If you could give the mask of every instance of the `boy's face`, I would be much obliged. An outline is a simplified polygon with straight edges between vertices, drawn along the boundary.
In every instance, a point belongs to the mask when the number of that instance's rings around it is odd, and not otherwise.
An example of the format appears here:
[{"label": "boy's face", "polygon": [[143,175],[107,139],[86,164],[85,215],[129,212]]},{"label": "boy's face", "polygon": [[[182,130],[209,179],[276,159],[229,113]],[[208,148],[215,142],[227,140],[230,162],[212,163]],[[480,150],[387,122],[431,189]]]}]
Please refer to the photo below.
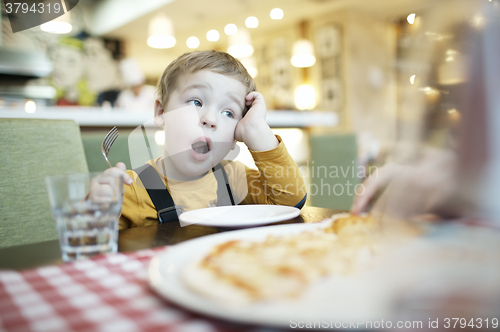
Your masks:
[{"label": "boy's face", "polygon": [[158,101],[155,113],[155,121],[157,125],[165,125],[165,144],[164,157],[170,166],[167,175],[172,178],[185,179],[194,178],[202,175],[222,160],[235,145],[235,129],[242,117],[245,104],[246,88],[244,84],[233,78],[207,70],[203,70],[198,72],[180,77],[176,89],[171,92],[168,103],[163,109],[163,113],[161,117],[161,105]]}]

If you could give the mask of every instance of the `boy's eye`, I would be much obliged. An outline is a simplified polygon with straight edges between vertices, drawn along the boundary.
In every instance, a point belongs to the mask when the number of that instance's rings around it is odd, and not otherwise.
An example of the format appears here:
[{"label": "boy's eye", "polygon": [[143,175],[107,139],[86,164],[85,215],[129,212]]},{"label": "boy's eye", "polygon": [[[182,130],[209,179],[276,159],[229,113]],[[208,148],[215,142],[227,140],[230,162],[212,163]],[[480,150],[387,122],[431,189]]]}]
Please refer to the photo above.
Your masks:
[{"label": "boy's eye", "polygon": [[202,107],[202,103],[198,100],[192,100],[188,101],[188,103],[193,105],[197,107]]},{"label": "boy's eye", "polygon": [[228,110],[225,110],[221,113],[224,115],[230,118],[234,118],[234,115],[232,111]]}]

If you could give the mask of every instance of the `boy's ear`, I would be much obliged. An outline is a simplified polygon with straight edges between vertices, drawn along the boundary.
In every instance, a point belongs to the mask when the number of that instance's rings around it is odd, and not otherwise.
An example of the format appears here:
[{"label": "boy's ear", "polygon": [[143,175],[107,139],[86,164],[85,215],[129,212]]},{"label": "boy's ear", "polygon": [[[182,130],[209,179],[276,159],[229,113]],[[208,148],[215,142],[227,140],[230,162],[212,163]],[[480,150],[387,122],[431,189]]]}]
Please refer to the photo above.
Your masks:
[{"label": "boy's ear", "polygon": [[159,127],[163,127],[164,125],[164,121],[163,116],[164,110],[161,101],[157,99],[155,102],[154,113],[154,123]]}]

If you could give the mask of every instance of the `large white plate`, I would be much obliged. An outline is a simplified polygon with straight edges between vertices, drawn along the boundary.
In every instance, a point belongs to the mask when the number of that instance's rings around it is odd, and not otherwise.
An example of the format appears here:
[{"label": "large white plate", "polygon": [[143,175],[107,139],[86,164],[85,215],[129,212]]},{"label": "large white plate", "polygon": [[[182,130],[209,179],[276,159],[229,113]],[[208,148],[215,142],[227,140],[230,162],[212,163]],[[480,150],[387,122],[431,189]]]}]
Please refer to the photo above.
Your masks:
[{"label": "large white plate", "polygon": [[246,227],[263,225],[295,218],[300,214],[300,210],[294,207],[277,205],[238,205],[234,206],[229,206],[213,207],[194,210],[182,213],[179,217],[182,226],[193,224],[208,226],[237,228],[238,227]]},{"label": "large white plate", "polygon": [[[381,260],[364,270],[354,274],[330,276],[314,284],[297,300],[280,301],[237,305],[199,294],[187,286],[182,279],[187,267],[205,255],[216,245],[229,240],[263,240],[269,235],[291,234],[328,226],[328,222],[312,224],[292,224],[248,229],[221,233],[190,240],[171,247],[155,256],[150,263],[148,272],[150,285],[161,296],[189,310],[213,317],[244,323],[280,327],[295,328],[307,323],[320,324],[320,328],[347,329],[367,329],[369,321],[377,326],[382,320],[396,322],[406,310],[414,308],[416,304],[421,305],[422,297],[433,299],[437,288],[450,296],[465,289],[473,294],[489,294],[492,280],[500,280],[500,254],[491,255],[491,248],[496,254],[500,252],[499,234],[471,227],[454,226],[432,232],[430,237],[417,239],[394,252],[394,258]],[[423,303],[432,309],[432,303]],[[457,253],[456,257],[450,256],[453,251]],[[484,258],[478,261],[478,254]]]},{"label": "large white plate", "polygon": [[181,306],[196,312],[223,319],[252,324],[260,324],[279,327],[289,327],[299,321],[326,321],[331,322],[360,319],[378,319],[386,317],[386,306],[382,298],[383,288],[370,287],[370,276],[355,275],[334,277],[322,281],[313,287],[309,288],[304,296],[295,301],[286,301],[240,305],[222,302],[202,295],[193,291],[183,282],[182,277],[184,270],[189,264],[205,255],[216,245],[226,241],[241,239],[261,241],[269,235],[297,234],[304,231],[327,226],[328,222],[323,223],[280,225],[247,229],[215,234],[187,241],[171,247],[155,256],[150,263],[148,272],[150,284],[155,291],[167,299]]}]

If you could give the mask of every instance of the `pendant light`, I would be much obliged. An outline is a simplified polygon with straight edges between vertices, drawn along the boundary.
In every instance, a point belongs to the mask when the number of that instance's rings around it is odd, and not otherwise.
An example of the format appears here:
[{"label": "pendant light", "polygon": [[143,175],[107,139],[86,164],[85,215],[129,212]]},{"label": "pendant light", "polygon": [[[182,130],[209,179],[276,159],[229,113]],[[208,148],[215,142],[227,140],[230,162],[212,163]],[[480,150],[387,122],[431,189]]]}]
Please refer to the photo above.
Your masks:
[{"label": "pendant light", "polygon": [[65,14],[57,17],[55,19],[45,23],[40,26],[40,29],[45,32],[56,34],[64,34],[68,33],[72,31],[73,27],[71,23],[71,16],[70,12],[66,11],[64,6],[63,8]]},{"label": "pendant light", "polygon": [[176,45],[176,40],[174,36],[174,28],[171,19],[167,17],[164,13],[158,13],[149,23],[149,36],[147,42],[148,46],[155,48],[162,49],[171,48]]},{"label": "pendant light", "polygon": [[250,33],[247,29],[238,29],[235,35],[228,35],[228,45],[229,43],[228,52],[230,54],[236,58],[246,58],[252,56],[254,52],[254,49],[252,45]]},{"label": "pendant light", "polygon": [[304,21],[300,23],[300,39],[294,42],[292,49],[292,53],[291,62],[292,66],[300,68],[304,68],[313,66],[316,61],[314,54],[314,48],[312,42],[306,38],[307,32],[307,22]]},{"label": "pendant light", "polygon": [[249,56],[251,57],[239,58],[239,60],[243,65],[246,69],[252,78],[253,78],[257,77],[258,73],[258,71],[255,58],[253,56]]},{"label": "pendant light", "polygon": [[296,108],[300,110],[313,110],[316,106],[316,92],[313,86],[309,82],[309,69],[316,61],[314,54],[314,49],[312,43],[306,39],[307,33],[307,22],[304,21],[299,24],[301,38],[295,42],[292,48],[292,54],[291,62],[294,67],[301,68],[301,84],[297,86],[294,92],[294,100]]}]

